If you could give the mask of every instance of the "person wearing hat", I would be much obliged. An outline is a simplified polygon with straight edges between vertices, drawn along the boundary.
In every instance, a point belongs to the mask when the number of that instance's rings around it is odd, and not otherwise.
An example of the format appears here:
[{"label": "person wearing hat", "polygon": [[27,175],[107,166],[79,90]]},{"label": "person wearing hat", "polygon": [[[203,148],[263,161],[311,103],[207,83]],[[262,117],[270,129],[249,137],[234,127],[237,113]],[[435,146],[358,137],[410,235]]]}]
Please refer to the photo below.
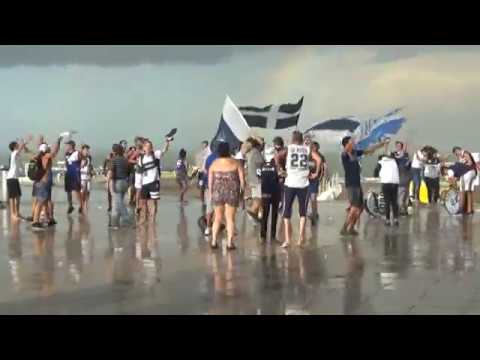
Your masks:
[{"label": "person wearing hat", "polygon": [[260,233],[262,242],[266,242],[268,221],[271,208],[271,226],[270,237],[272,242],[276,240],[276,233],[278,213],[278,208],[280,200],[280,186],[278,173],[274,158],[275,156],[275,149],[272,147],[265,149],[265,162],[259,171],[258,174],[261,181],[262,205],[262,211],[263,213],[261,225],[261,231]]},{"label": "person wearing hat", "polygon": [[82,213],[83,209],[81,198],[81,159],[82,161],[81,153],[75,149],[76,143],[72,140],[68,140],[70,141],[65,142],[65,161],[67,169],[65,175],[65,190],[67,194],[68,206],[68,214],[71,214],[74,210],[73,203],[72,194],[74,192],[79,204],[79,213]]},{"label": "person wearing hat", "polygon": [[39,152],[36,157],[41,163],[43,171],[43,175],[40,180],[34,182],[33,189],[35,196],[35,200],[34,204],[32,229],[35,231],[44,229],[43,225],[40,222],[40,216],[43,210],[45,211],[45,215],[48,222],[48,226],[54,226],[56,223],[53,217],[53,204],[51,200],[53,183],[53,175],[52,170],[53,162],[60,149],[62,137],[59,137],[56,144],[50,148],[44,141],[39,147]]}]

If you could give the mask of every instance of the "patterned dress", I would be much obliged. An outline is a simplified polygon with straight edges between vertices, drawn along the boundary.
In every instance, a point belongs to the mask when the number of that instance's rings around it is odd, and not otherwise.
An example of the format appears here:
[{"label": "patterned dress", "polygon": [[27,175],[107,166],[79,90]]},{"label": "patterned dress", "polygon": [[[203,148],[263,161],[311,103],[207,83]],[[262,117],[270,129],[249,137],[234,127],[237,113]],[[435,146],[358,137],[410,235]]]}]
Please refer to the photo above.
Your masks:
[{"label": "patterned dress", "polygon": [[238,169],[233,171],[217,171],[213,172],[212,197],[213,204],[216,206],[222,206],[226,204],[233,207],[239,207],[240,189],[240,181],[238,173]]}]

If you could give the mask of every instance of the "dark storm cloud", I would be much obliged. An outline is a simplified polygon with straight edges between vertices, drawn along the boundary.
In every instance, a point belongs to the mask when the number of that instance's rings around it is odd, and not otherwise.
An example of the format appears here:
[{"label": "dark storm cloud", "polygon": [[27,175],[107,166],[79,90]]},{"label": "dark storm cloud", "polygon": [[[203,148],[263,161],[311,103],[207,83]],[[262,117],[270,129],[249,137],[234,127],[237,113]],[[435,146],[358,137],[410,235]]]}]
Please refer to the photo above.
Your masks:
[{"label": "dark storm cloud", "polygon": [[476,51],[480,50],[480,46],[476,45],[385,45],[381,46],[376,45],[372,46],[365,46],[376,51],[376,56],[371,60],[375,63],[385,63],[409,58],[428,53],[443,52],[453,52]]},{"label": "dark storm cloud", "polygon": [[147,46],[143,45],[133,46],[65,46],[38,45],[31,46],[25,45],[21,46],[0,46],[0,67],[9,67],[21,65],[34,66],[65,65],[70,65],[74,64],[81,65],[112,66],[132,66],[142,64],[158,64],[175,63],[198,64],[215,64],[224,62],[231,58],[234,52],[256,52],[271,48],[270,46],[214,46],[200,45],[186,46],[182,45],[176,46]]}]

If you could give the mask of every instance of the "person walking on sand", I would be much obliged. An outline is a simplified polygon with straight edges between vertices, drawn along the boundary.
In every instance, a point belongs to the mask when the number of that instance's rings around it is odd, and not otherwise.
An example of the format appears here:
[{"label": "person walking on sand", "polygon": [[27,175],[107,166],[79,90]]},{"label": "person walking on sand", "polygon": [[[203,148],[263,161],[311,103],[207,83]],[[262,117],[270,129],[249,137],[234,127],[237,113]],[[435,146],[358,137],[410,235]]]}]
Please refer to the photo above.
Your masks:
[{"label": "person walking on sand", "polygon": [[240,200],[240,195],[243,191],[245,186],[243,178],[243,169],[240,163],[231,157],[229,143],[222,142],[217,145],[217,151],[219,158],[213,162],[209,169],[208,179],[211,199],[215,209],[215,218],[213,226],[213,230],[211,246],[214,249],[218,248],[218,239],[219,231],[223,218],[226,217],[227,231],[227,250],[234,250],[236,247],[233,241],[235,229],[235,216]]},{"label": "person walking on sand", "polygon": [[358,222],[363,209],[364,201],[360,175],[361,169],[359,162],[359,158],[365,155],[373,154],[378,149],[389,143],[389,138],[363,151],[355,149],[355,143],[350,136],[347,136],[342,139],[343,150],[341,154],[341,159],[345,174],[345,185],[349,206],[346,220],[340,232],[341,235],[358,235],[358,233],[355,229],[355,226]]}]

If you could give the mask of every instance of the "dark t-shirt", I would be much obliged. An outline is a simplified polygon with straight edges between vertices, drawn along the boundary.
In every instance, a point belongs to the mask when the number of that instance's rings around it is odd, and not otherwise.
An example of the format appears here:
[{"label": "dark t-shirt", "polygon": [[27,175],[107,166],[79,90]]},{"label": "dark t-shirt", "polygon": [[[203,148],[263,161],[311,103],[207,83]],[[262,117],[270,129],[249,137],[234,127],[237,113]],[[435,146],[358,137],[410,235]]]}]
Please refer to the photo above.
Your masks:
[{"label": "dark t-shirt", "polygon": [[273,161],[270,163],[266,163],[262,166],[260,171],[261,187],[262,194],[266,194],[270,195],[274,193],[279,192],[280,189],[279,184],[279,179],[276,167]]},{"label": "dark t-shirt", "polygon": [[115,180],[120,180],[127,179],[129,175],[129,164],[126,158],[122,156],[116,156],[111,160],[111,164],[112,178]]},{"label": "dark t-shirt", "polygon": [[341,156],[342,162],[344,168],[345,176],[345,187],[360,187],[361,185],[360,175],[361,169],[360,165],[357,158],[363,155],[363,151],[359,150],[353,150],[352,154],[351,156],[345,152],[342,152]]}]

